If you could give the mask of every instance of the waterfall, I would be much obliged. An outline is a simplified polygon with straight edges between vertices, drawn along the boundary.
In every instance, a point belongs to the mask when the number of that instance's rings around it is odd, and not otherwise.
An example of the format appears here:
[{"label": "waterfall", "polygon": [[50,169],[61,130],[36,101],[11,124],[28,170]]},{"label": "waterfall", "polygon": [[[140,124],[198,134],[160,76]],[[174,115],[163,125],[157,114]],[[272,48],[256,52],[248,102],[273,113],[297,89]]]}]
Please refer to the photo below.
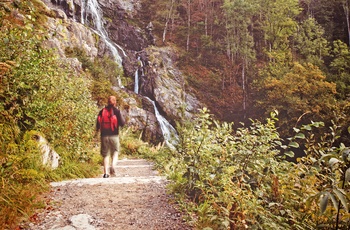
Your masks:
[{"label": "waterfall", "polygon": [[[160,126],[165,142],[169,148],[174,149],[174,145],[175,145],[178,139],[177,132],[173,126],[160,114],[155,102],[148,97],[144,97],[151,102],[154,108],[154,112],[157,120]],[[139,68],[137,68],[135,72],[135,80],[134,91],[137,95],[139,92]],[[138,62],[138,63],[141,68],[141,78],[144,74],[143,69],[143,63],[140,57],[137,58]]]},{"label": "waterfall", "polygon": [[[137,68],[135,72],[135,80],[134,91],[137,95],[139,92],[139,68]],[[141,60],[140,56],[139,55],[137,59],[138,61],[139,66],[140,64],[141,70],[141,78],[143,75],[143,66],[144,66],[142,61]]]},{"label": "waterfall", "polygon": [[[101,8],[100,8],[97,0],[82,0],[81,23],[85,25],[86,22],[90,28],[91,27],[94,32],[99,35],[111,51],[116,63],[122,67],[122,59],[118,51],[119,49],[125,57],[127,56],[124,50],[119,46],[110,40],[107,32],[103,25],[102,16],[103,16]],[[160,114],[156,106],[155,102],[150,99],[151,98],[145,97],[153,104],[156,118],[159,123],[165,141],[168,147],[173,148],[175,143],[178,137],[175,128],[162,116]],[[135,83],[134,90],[137,95],[139,92],[139,74],[138,69],[135,72]],[[143,64],[139,56],[138,58],[139,64],[141,68],[141,76],[143,76]],[[118,79],[120,88],[123,88],[119,77]]]},{"label": "waterfall", "polygon": [[122,65],[122,59],[120,55],[119,54],[118,49],[122,52],[125,57],[126,55],[125,51],[121,47],[110,40],[106,31],[103,25],[102,17],[103,15],[97,0],[83,0],[82,2],[81,19],[81,23],[84,24],[89,21],[88,20],[88,15],[92,16],[91,17],[91,21],[88,22],[92,25],[87,25],[93,27],[93,31],[100,36],[100,37],[105,43],[111,51],[116,63],[121,67]]},{"label": "waterfall", "polygon": [[174,145],[176,144],[178,139],[177,132],[173,126],[160,114],[158,110],[154,101],[147,97],[146,97],[152,104],[154,108],[156,118],[159,123],[164,139],[168,147],[174,149]]},{"label": "waterfall", "polygon": [[118,75],[117,80],[118,84],[120,88],[124,88],[124,85],[123,87],[122,82],[120,76],[121,75]]},{"label": "waterfall", "polygon": [[135,81],[134,85],[135,83],[134,87],[134,91],[137,95],[139,91],[139,81],[138,68],[135,72]]}]

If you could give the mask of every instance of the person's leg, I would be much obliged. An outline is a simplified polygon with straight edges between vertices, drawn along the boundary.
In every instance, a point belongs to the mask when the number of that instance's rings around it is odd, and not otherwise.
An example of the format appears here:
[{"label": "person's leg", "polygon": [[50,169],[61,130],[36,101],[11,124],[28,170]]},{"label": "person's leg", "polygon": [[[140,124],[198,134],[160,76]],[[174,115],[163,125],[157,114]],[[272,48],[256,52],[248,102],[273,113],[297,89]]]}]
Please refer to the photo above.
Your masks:
[{"label": "person's leg", "polygon": [[101,154],[103,158],[104,176],[102,177],[108,177],[109,171],[109,160],[110,156],[109,145],[109,137],[101,137]]},{"label": "person's leg", "polygon": [[109,160],[110,158],[111,157],[107,156],[103,158],[104,173],[105,174],[109,175],[107,174],[109,174],[109,169],[108,171],[109,167]]},{"label": "person's leg", "polygon": [[120,147],[119,136],[117,135],[118,136],[113,136],[112,140],[113,144],[112,155],[112,160],[111,175],[115,175],[115,168],[117,164],[119,152],[120,151]]}]

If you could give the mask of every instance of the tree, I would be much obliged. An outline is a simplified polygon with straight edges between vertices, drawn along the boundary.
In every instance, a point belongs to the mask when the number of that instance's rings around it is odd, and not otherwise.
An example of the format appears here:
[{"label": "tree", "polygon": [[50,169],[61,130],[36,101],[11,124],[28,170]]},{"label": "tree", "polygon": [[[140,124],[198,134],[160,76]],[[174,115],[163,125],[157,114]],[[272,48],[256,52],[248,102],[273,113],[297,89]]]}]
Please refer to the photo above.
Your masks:
[{"label": "tree", "polygon": [[345,99],[349,98],[350,94],[350,51],[348,46],[343,42],[339,40],[337,40],[333,42],[333,46],[332,55],[333,59],[330,65],[332,73],[330,77],[330,80],[336,83],[337,87],[338,95],[340,99]]},{"label": "tree", "polygon": [[301,24],[298,28],[297,34],[295,36],[295,46],[298,52],[302,57],[303,61],[311,63],[320,67],[323,63],[324,57],[327,57],[329,54],[329,44],[327,40],[323,37],[324,33],[324,29],[320,26],[314,18],[310,17],[301,23]]},{"label": "tree", "polygon": [[349,0],[341,0],[342,6],[344,10],[345,17],[347,28],[348,42],[349,47],[350,45],[350,15],[349,17],[350,5]]},{"label": "tree", "polygon": [[187,31],[186,48],[187,53],[189,50],[190,39],[191,29],[191,0],[187,0]]},{"label": "tree", "polygon": [[171,0],[170,7],[169,5],[168,13],[167,15],[165,24],[163,32],[162,42],[164,43],[166,39],[166,34],[168,30],[168,25],[171,20],[173,20],[174,14],[175,0]]},{"label": "tree", "polygon": [[241,65],[241,75],[242,85],[243,99],[242,103],[243,111],[246,112],[247,94],[247,83],[246,74],[247,70],[249,70],[251,62],[255,59],[255,53],[253,47],[254,43],[253,41],[253,37],[249,29],[252,25],[252,19],[256,6],[253,1],[235,0],[225,0],[223,7],[224,8],[226,24],[226,37],[227,55],[234,65]]},{"label": "tree", "polygon": [[[272,77],[265,79],[264,83],[256,89],[265,93],[261,94],[262,98],[257,99],[257,105],[267,113],[276,110],[280,112],[280,122],[279,126],[286,132],[295,125],[299,117],[304,114],[308,113],[311,120],[331,120],[326,116],[330,116],[332,109],[335,104],[336,85],[333,83],[326,82],[324,74],[319,69],[319,68],[311,64],[306,64],[294,63],[292,69],[287,73],[279,78],[279,79]],[[306,120],[305,122],[310,122],[310,120]]]},{"label": "tree", "polygon": [[345,42],[349,42],[349,0],[307,0],[308,4],[308,9],[306,17],[311,17],[315,18],[318,23],[323,27],[325,31],[325,35],[327,36],[327,40],[331,42],[331,41],[339,39]]},{"label": "tree", "polygon": [[300,8],[298,4],[298,0],[283,0],[277,1],[265,0],[261,0],[259,6],[260,12],[261,28],[264,33],[264,38],[268,47],[265,47],[265,51],[270,61],[275,62],[284,62],[291,58],[290,53],[290,46],[289,39],[295,32],[297,28],[296,16],[300,13]]}]

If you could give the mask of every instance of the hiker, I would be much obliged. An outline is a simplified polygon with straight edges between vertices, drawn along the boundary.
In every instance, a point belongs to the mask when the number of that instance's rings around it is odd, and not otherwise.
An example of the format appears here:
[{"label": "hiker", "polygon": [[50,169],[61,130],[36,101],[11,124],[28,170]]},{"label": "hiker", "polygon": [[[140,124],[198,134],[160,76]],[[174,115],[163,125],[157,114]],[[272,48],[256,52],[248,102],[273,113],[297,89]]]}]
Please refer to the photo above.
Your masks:
[{"label": "hiker", "polygon": [[[119,132],[119,127],[124,125],[124,121],[121,115],[120,110],[116,108],[116,96],[109,96],[108,101],[108,105],[100,111],[97,118],[96,127],[96,132],[100,131],[101,137],[101,154],[103,158],[104,173],[103,178],[108,178],[110,174],[115,176],[115,169],[118,159],[118,155],[120,151]],[[110,156],[112,159],[112,164],[110,168]]]}]

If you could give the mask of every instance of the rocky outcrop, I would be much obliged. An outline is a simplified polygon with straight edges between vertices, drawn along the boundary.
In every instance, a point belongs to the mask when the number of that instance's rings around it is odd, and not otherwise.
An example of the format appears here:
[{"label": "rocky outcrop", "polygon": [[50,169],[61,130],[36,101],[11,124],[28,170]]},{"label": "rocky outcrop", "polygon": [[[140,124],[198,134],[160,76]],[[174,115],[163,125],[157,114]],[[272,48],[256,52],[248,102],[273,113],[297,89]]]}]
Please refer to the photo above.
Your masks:
[{"label": "rocky outcrop", "polygon": [[139,96],[137,100],[131,97],[124,98],[124,103],[127,104],[127,107],[123,108],[122,113],[123,116],[126,117],[127,125],[133,129],[138,130],[142,130],[142,140],[150,142],[156,144],[164,140],[159,124],[156,118],[153,106],[148,100],[144,98]]},{"label": "rocky outcrop", "polygon": [[142,29],[128,24],[127,20],[133,18],[135,13],[140,9],[140,1],[122,1],[100,0],[99,3],[105,17],[107,18],[105,27],[108,33],[110,39],[123,47],[124,49],[138,52],[145,48],[149,45]]},{"label": "rocky outcrop", "polygon": [[42,164],[45,166],[47,166],[52,169],[56,169],[59,165],[60,156],[59,155],[53,148],[51,148],[48,142],[45,138],[40,135],[33,135],[34,139],[38,142],[38,146],[41,152],[42,156]]},{"label": "rocky outcrop", "polygon": [[[61,157],[59,155],[49,143],[47,139],[40,133],[36,131],[32,130],[27,132],[26,132],[24,136],[23,137],[23,142],[24,142],[26,146],[30,146],[36,148],[40,154],[41,164],[49,169],[53,170],[59,167]],[[35,158],[38,159],[40,158]]]},{"label": "rocky outcrop", "polygon": [[[139,72],[139,86],[140,90],[138,94],[133,93],[134,84],[128,85],[122,88],[116,86],[116,90],[123,90],[130,96],[123,99],[127,107],[123,113],[127,121],[127,125],[136,129],[143,130],[143,138],[148,141],[155,142],[162,141],[162,132],[157,121],[152,103],[146,97],[154,101],[160,113],[173,124],[185,118],[191,118],[200,106],[198,100],[185,89],[182,73],[176,67],[176,51],[168,47],[154,47],[154,39],[151,22],[144,22],[138,27],[136,22],[140,21],[137,15],[141,8],[141,0],[98,0],[99,7],[103,12],[103,24],[109,40],[118,46],[118,50],[121,54],[123,71],[125,76],[131,78],[130,82],[134,82],[135,72]],[[88,27],[90,23],[81,24],[85,17],[88,21],[92,16],[83,9],[88,0],[43,0],[53,13],[54,17],[49,17],[47,25],[49,37],[46,46],[56,49],[60,56],[71,64],[77,72],[82,71],[81,64],[77,59],[65,57],[65,51],[66,47],[81,47],[92,59],[101,56],[112,53],[102,39],[99,39],[96,33]]]},{"label": "rocky outcrop", "polygon": [[148,65],[148,78],[143,80],[143,84],[141,88],[144,94],[153,98],[157,103],[166,117],[173,121],[185,118],[190,120],[192,116],[202,106],[196,98],[186,91],[183,75],[176,66],[176,58],[177,60],[176,52],[169,47],[157,47],[151,46],[146,49],[149,56]]}]

